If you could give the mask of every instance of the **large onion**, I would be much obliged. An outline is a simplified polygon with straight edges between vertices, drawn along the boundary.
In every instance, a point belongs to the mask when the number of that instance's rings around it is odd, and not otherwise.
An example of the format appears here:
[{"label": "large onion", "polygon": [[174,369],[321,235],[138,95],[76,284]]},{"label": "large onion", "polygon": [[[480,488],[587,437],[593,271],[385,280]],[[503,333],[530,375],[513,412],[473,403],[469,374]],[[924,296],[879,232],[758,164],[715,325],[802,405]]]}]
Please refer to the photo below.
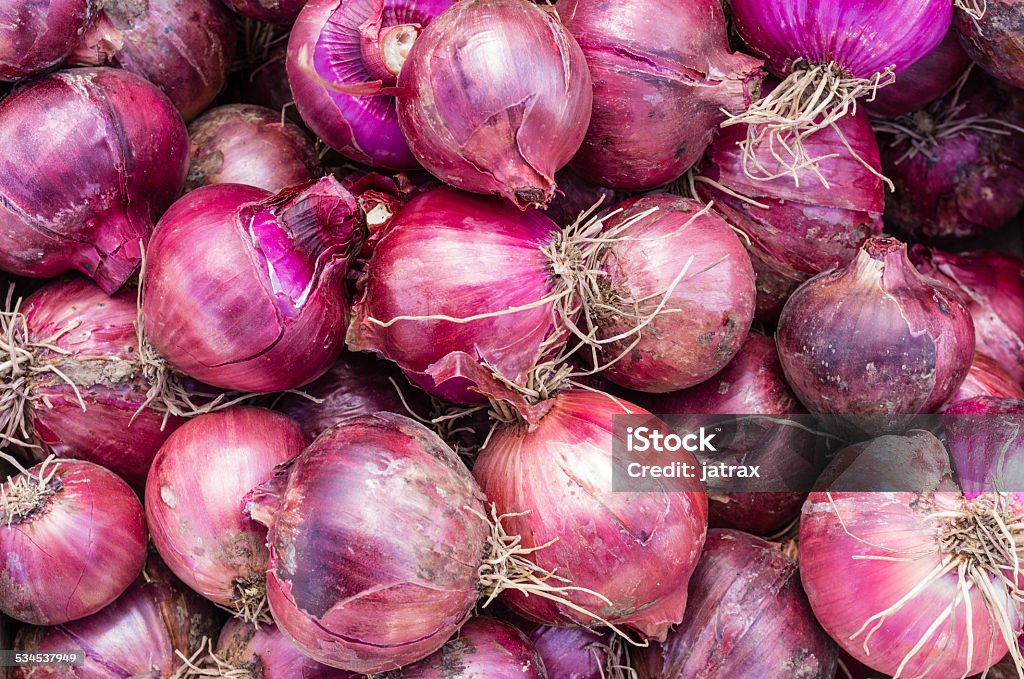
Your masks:
[{"label": "large onion", "polygon": [[492,618],[478,617],[470,621],[460,630],[459,635],[429,657],[396,673],[396,679],[472,679],[487,677],[506,679],[548,679],[543,662],[533,644],[522,631],[509,624]]},{"label": "large onion", "polygon": [[13,0],[0,5],[0,80],[13,81],[24,79],[58,65],[68,56],[76,39],[90,24],[97,10],[97,3],[92,0],[62,0],[55,2],[40,3],[34,0]]},{"label": "large onion", "polygon": [[972,59],[992,75],[1018,88],[1024,87],[1024,2],[1020,0],[962,0],[957,2],[957,10],[954,15],[955,25],[960,34],[963,46]]}]

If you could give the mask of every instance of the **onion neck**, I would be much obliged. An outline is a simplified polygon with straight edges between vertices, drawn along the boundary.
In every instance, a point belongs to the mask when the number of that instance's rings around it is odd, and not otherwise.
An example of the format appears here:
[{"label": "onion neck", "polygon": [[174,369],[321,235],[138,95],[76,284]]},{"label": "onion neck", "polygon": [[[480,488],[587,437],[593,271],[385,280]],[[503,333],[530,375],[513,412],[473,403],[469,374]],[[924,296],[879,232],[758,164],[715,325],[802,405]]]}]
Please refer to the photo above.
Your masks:
[{"label": "onion neck", "polygon": [[68,59],[68,63],[84,66],[99,66],[111,62],[124,47],[124,36],[111,19],[106,11],[102,11],[95,19],[92,25],[73,49]]},{"label": "onion neck", "polygon": [[904,288],[916,284],[920,276],[908,257],[906,244],[894,238],[886,237],[871,237],[863,245],[850,269],[855,279],[876,284],[888,291]]},{"label": "onion neck", "polygon": [[411,23],[382,27],[382,17],[372,17],[359,27],[361,52],[364,64],[371,78],[382,81],[385,85],[394,85],[411,50],[422,29],[421,24]]}]

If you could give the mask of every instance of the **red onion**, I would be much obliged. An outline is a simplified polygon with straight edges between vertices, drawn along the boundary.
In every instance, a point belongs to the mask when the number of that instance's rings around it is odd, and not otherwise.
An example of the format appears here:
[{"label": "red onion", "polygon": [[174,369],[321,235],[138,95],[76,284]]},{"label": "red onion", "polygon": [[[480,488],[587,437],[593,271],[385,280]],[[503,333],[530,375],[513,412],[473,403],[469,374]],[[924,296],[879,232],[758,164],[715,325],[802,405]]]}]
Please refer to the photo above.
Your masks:
[{"label": "red onion", "polygon": [[1013,399],[1024,399],[1024,389],[1002,365],[993,359],[981,353],[976,352],[966,379],[948,403],[950,405],[980,396]]},{"label": "red onion", "polygon": [[243,514],[245,494],[272,476],[274,468],[299,454],[309,441],[297,424],[283,415],[263,408],[237,408],[226,411],[202,415],[184,425],[167,440],[156,456],[146,484],[146,517],[154,545],[170,569],[191,589],[246,620],[256,622],[265,616],[266,599],[265,572],[268,556],[265,548],[266,530]]},{"label": "red onion", "polygon": [[429,657],[398,672],[400,679],[472,679],[487,677],[506,679],[550,679],[543,663],[536,649],[524,633],[512,625],[492,618],[478,617],[470,621],[460,630],[458,635]]},{"label": "red onion", "polygon": [[1011,643],[1018,668],[1024,666],[1015,638],[1021,622],[1020,604],[1015,599],[1020,573],[1015,557],[1024,507],[1008,495],[988,493],[969,500],[952,484],[948,457],[940,442],[930,432],[913,431],[907,437],[887,436],[843,450],[825,475],[820,490],[811,494],[803,510],[799,535],[801,579],[815,615],[829,635],[857,660],[887,675],[951,679],[977,673],[998,662]]},{"label": "red onion", "polygon": [[960,485],[968,497],[997,490],[1012,493],[1018,502],[1024,501],[1024,421],[1024,399],[1015,399],[980,396],[952,404],[946,411],[944,429],[950,457]]},{"label": "red onion", "polygon": [[873,237],[866,242],[854,261],[847,266],[812,278],[790,297],[779,320],[777,342],[784,372],[793,390],[812,413],[880,416],[883,422],[897,415],[933,412],[955,393],[969,370],[974,350],[973,324],[968,310],[952,290],[917,272],[908,259],[905,244],[891,238]]},{"label": "red onion", "polygon": [[144,77],[165,92],[186,121],[191,120],[210,104],[224,86],[235,48],[236,34],[230,14],[219,0],[105,0],[95,22],[75,48],[69,60],[71,64],[96,66],[103,65],[116,66]]},{"label": "red onion", "polygon": [[0,101],[0,195],[5,196],[0,212],[0,269],[24,276],[49,277],[74,269],[87,273],[108,293],[113,293],[134,273],[141,259],[139,243],[148,239],[154,221],[180,192],[187,168],[187,133],[168,98],[138,76],[112,69],[81,69],[52,75],[25,86]]},{"label": "red onion", "polygon": [[555,191],[554,173],[566,165],[581,145],[589,123],[593,97],[591,78],[582,50],[557,17],[524,0],[460,0],[424,28],[402,69],[397,85],[410,93],[397,99],[400,126],[416,159],[430,172],[447,183],[469,191],[501,195],[522,208],[532,205],[547,206]]},{"label": "red onion", "polygon": [[954,16],[955,26],[960,34],[962,43],[969,56],[990,74],[1018,88],[1024,87],[1024,0],[958,0]]},{"label": "red onion", "polygon": [[702,557],[690,581],[689,601],[683,622],[671,632],[668,640],[638,651],[639,676],[649,679],[731,679],[737,677],[756,677],[760,679],[833,679],[836,668],[837,650],[815,619],[801,587],[795,559],[785,553],[781,545],[734,530],[711,530],[708,534]]},{"label": "red onion", "polygon": [[[686,603],[686,584],[700,554],[707,523],[707,501],[698,479],[679,479],[686,492],[611,492],[613,415],[647,415],[646,411],[602,393],[582,390],[566,390],[547,402],[548,413],[533,427],[517,423],[496,428],[472,470],[488,498],[507,519],[508,533],[521,536],[523,548],[547,546],[528,556],[541,570],[566,575],[579,589],[565,594],[574,605],[599,612],[603,622],[632,628],[647,637],[664,639],[670,625],[680,622]],[[502,597],[517,612],[531,620],[547,625],[594,624],[595,618],[560,602],[511,590]],[[680,451],[678,461],[697,464],[691,454]]]},{"label": "red onion", "polygon": [[757,97],[762,73],[760,60],[729,50],[725,17],[717,0],[658,1],[639,0],[611,3],[594,0],[563,0],[557,11],[582,48],[594,80],[594,112],[582,147],[573,162],[573,168],[591,181],[618,189],[633,191],[651,189],[676,179],[700,158],[726,114],[742,112]]},{"label": "red onion", "polygon": [[308,184],[292,187],[274,195],[260,189],[235,184],[209,185],[185,195],[164,215],[147,254],[143,301],[146,336],[155,348],[175,369],[214,386],[251,391],[273,391],[294,388],[315,380],[329,368],[341,351],[349,307],[343,284],[351,254],[358,247],[359,223],[355,198],[331,176]]},{"label": "red onion", "polygon": [[58,2],[39,3],[33,0],[12,0],[0,8],[0,80],[15,81],[30,77],[58,65],[66,58],[78,36],[89,27],[97,9],[95,0],[62,0]]},{"label": "red onion", "polygon": [[294,23],[307,0],[222,0],[228,7],[244,17],[264,22],[287,25]]},{"label": "red onion", "polygon": [[609,661],[609,640],[607,636],[596,634],[584,628],[576,627],[561,627],[537,626],[529,635],[541,658],[549,679],[607,679],[605,669]]},{"label": "red onion", "polygon": [[243,679],[291,679],[296,676],[305,679],[358,679],[358,675],[326,666],[312,660],[302,654],[275,625],[262,625],[258,629],[237,619],[231,619],[223,626],[217,645],[215,667],[226,670],[223,675]]},{"label": "red onion", "polygon": [[[741,145],[746,133],[744,126],[728,127],[711,145],[695,185],[700,199],[714,202],[717,211],[744,233],[757,278],[757,316],[768,319],[777,318],[786,299],[802,282],[819,273],[848,263],[866,238],[883,232],[884,187],[877,173],[881,168],[874,132],[863,113],[837,120],[836,125],[809,135],[802,143],[811,157],[822,158],[815,171],[808,168],[798,173],[799,181],[797,185],[767,147],[757,146],[755,164],[775,179],[757,181],[748,176]],[[819,176],[827,182],[828,190],[814,189]],[[846,153],[844,140],[866,165]]]},{"label": "red onion", "polygon": [[294,124],[281,122],[281,114],[256,105],[233,104],[212,109],[193,122],[189,128],[191,144],[190,165],[186,186],[187,191],[209,184],[226,183],[246,184],[274,192],[309,181],[322,173],[316,151],[305,133]]},{"label": "red onion", "polygon": [[5,354],[19,357],[0,368],[0,398],[6,407],[0,415],[0,438],[20,442],[40,461],[50,454],[94,462],[118,474],[137,489],[142,489],[152,460],[163,441],[184,421],[149,405],[152,383],[139,356],[136,292],[124,290],[110,297],[88,279],[77,278],[49,283],[0,318],[0,327],[5,331],[0,342]]},{"label": "red onion", "polygon": [[597,356],[603,375],[616,384],[640,391],[662,393],[689,387],[704,381],[722,369],[740,349],[753,319],[755,295],[754,275],[749,258],[740,241],[726,221],[697,202],[662,192],[632,199],[614,207],[622,211],[609,219],[604,232],[610,241],[601,258],[605,289],[601,301],[609,310],[599,314],[598,340],[601,344]]},{"label": "red onion", "polygon": [[84,664],[73,668],[56,664],[16,668],[11,679],[119,679],[123,677],[158,678],[175,676],[184,663],[182,658],[191,658],[200,650],[205,640],[215,633],[219,620],[213,607],[174,579],[152,556],[144,573],[116,601],[88,618],[52,627],[27,627],[22,630],[15,645],[15,650],[36,653],[82,652]]},{"label": "red onion", "polygon": [[1018,382],[1024,382],[1024,260],[1007,254],[988,251],[977,251],[956,255],[918,245],[912,248],[910,254],[912,260],[921,272],[952,288],[963,300],[970,312],[974,322],[977,350],[999,361]]},{"label": "red onion", "polygon": [[392,169],[411,169],[419,166],[399,128],[396,100],[388,93],[369,97],[384,86],[393,86],[409,52],[409,48],[424,26],[454,3],[450,0],[311,0],[299,16],[289,38],[287,64],[288,76],[298,109],[305,123],[330,146],[349,158],[368,165]]},{"label": "red onion", "polygon": [[146,532],[141,505],[131,488],[112,472],[89,462],[59,459],[37,465],[0,484],[0,554],[5,555],[0,568],[0,611],[20,621],[40,625],[56,625],[93,614],[118,597],[141,572],[146,554]]},{"label": "red onion", "polygon": [[[742,424],[745,440],[737,436],[729,446],[729,453],[743,456],[739,464],[759,464],[763,476],[737,492],[737,479],[730,479],[728,489],[714,488],[716,480],[708,479],[709,516],[712,526],[738,529],[757,534],[773,533],[785,527],[797,516],[806,494],[792,492],[765,492],[758,488],[771,487],[809,488],[820,471],[810,460],[815,443],[812,435],[797,427],[784,425],[767,425],[756,421]],[[774,340],[758,333],[751,333],[737,354],[727,366],[707,381],[686,390],[644,398],[640,403],[653,413],[672,415],[701,415],[690,419],[699,427],[719,421],[702,416],[772,415],[801,414],[806,412],[786,382]],[[741,424],[724,417],[722,422],[731,428]],[[689,430],[676,417],[672,421]],[[698,459],[708,455],[697,452]]]},{"label": "red onion", "polygon": [[1024,96],[981,75],[927,109],[878,126],[883,166],[895,185],[895,193],[886,199],[886,222],[914,239],[948,239],[969,237],[995,231],[1013,219],[1024,206]]}]

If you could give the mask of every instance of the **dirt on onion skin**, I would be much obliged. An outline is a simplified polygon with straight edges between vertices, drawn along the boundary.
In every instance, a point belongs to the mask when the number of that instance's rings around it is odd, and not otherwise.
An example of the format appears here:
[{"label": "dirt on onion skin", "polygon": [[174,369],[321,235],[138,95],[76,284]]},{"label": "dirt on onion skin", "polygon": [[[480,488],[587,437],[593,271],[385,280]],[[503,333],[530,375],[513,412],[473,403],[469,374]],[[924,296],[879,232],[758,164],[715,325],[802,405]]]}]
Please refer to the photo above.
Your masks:
[{"label": "dirt on onion skin", "polygon": [[987,0],[986,11],[982,19],[975,21],[962,10],[956,10],[955,24],[961,35],[961,43],[971,58],[990,74],[1017,88],[1024,88],[1024,2],[1020,0]]}]

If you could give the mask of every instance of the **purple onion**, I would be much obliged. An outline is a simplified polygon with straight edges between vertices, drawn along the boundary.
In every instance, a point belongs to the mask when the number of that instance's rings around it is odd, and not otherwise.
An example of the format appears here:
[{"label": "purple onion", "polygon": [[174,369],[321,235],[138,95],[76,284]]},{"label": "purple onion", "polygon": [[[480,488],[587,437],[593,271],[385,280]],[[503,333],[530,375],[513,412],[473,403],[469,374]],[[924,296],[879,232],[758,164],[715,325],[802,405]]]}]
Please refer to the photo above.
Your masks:
[{"label": "purple onion", "polygon": [[246,677],[250,679],[292,679],[297,676],[303,679],[360,679],[361,675],[323,665],[314,661],[301,653],[274,624],[262,624],[258,629],[237,619],[230,619],[221,631],[215,652],[223,670],[248,672]]},{"label": "purple onion", "polygon": [[15,81],[30,77],[58,65],[67,57],[79,35],[88,28],[98,10],[96,0],[62,0],[42,3],[35,0],[9,0],[0,7],[0,80]]},{"label": "purple onion", "polygon": [[948,407],[954,404],[980,396],[1008,399],[1019,399],[1024,400],[1024,389],[1002,365],[993,359],[979,352],[976,352],[967,376],[957,391],[944,408]]},{"label": "purple onion", "polygon": [[549,679],[542,660],[533,644],[522,631],[509,624],[492,618],[478,617],[467,622],[455,637],[432,655],[416,664],[398,671],[399,679],[475,679],[484,677],[506,679]]},{"label": "purple onion", "polygon": [[1024,88],[1024,0],[980,0],[984,11],[980,18],[959,6],[954,15],[954,24],[960,34],[963,47],[971,58],[990,74],[1017,88]]},{"label": "purple onion", "polygon": [[605,669],[609,661],[609,634],[600,635],[580,627],[555,627],[540,625],[528,634],[540,656],[549,679],[606,679]]},{"label": "purple onion", "polygon": [[947,447],[960,486],[968,497],[999,491],[1011,493],[1020,501],[1024,501],[1024,416],[1024,400],[981,396],[951,404],[946,410],[944,421]]}]

